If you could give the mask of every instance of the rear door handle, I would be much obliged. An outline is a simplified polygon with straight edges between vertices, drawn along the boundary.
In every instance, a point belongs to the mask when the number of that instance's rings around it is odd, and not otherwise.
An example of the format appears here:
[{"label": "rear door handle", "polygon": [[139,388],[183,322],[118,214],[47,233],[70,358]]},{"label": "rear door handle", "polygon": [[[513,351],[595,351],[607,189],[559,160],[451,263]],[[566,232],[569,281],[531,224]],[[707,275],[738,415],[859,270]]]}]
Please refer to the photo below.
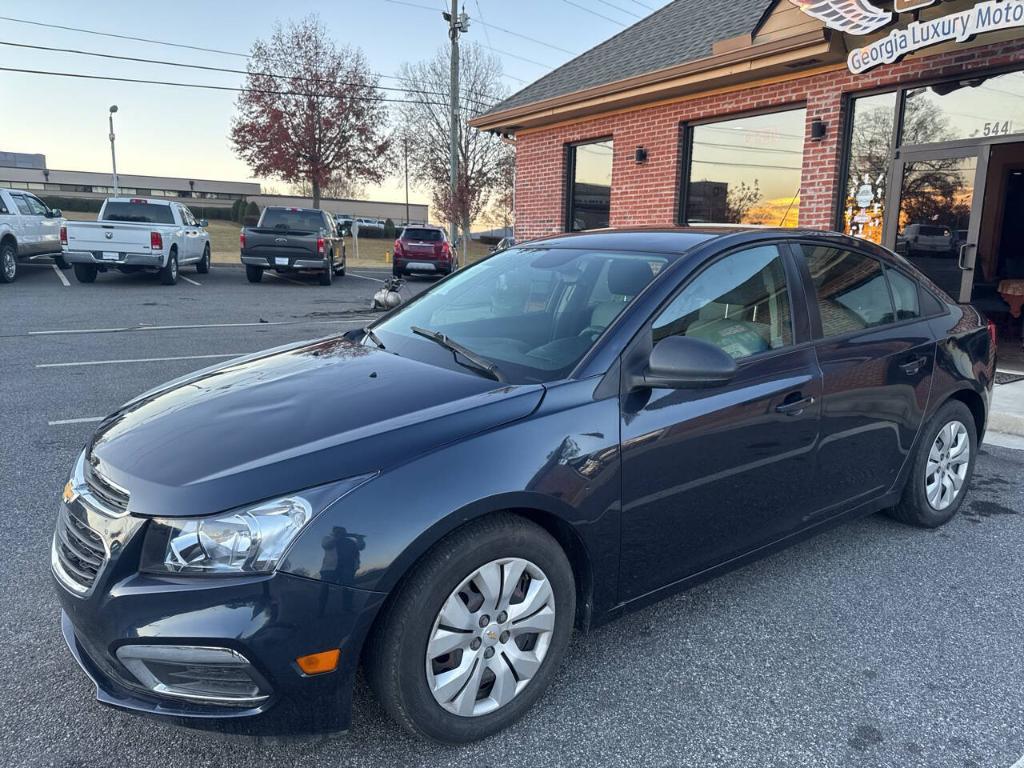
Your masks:
[{"label": "rear door handle", "polygon": [[899,365],[899,367],[906,375],[913,376],[920,372],[921,368],[928,362],[928,358],[924,357],[919,357]]},{"label": "rear door handle", "polygon": [[777,406],[775,410],[781,414],[792,416],[800,416],[804,411],[815,403],[815,399],[812,395],[798,400],[789,402],[785,402]]}]

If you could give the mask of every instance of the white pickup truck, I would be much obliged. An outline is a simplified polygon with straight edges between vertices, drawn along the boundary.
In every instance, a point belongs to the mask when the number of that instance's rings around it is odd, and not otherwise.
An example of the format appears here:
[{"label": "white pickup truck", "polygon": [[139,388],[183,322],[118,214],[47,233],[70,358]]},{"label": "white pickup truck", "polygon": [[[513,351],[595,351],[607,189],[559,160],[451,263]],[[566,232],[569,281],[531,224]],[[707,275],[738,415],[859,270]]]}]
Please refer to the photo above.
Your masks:
[{"label": "white pickup truck", "polygon": [[16,279],[19,261],[42,257],[53,258],[62,269],[67,267],[62,258],[59,234],[62,222],[60,210],[50,208],[28,191],[9,189],[0,189],[0,283],[10,283]]},{"label": "white pickup truck", "polygon": [[210,246],[206,220],[197,220],[186,206],[174,201],[142,198],[108,198],[101,208],[96,222],[66,221],[60,236],[64,257],[73,266],[77,281],[84,283],[94,283],[98,273],[114,269],[126,273],[145,271],[158,273],[164,286],[176,284],[180,265],[195,264],[198,274],[208,273],[210,265]]}]

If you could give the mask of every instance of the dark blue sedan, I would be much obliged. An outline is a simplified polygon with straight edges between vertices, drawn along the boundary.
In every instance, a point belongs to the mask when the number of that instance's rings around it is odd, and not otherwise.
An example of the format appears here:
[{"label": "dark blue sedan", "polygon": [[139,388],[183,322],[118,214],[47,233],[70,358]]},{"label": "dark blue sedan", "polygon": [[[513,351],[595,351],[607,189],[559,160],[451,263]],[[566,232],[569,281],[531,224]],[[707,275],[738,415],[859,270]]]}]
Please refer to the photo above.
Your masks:
[{"label": "dark blue sedan", "polygon": [[229,718],[264,729],[349,726],[352,679],[360,664],[386,711],[413,733],[444,742],[465,742],[492,734],[525,713],[552,681],[574,629],[587,629],[845,521],[883,510],[909,524],[935,528],[951,519],[964,501],[986,422],[996,365],[992,327],[971,307],[955,303],[900,257],[860,240],[815,232],[663,230],[591,233],[526,243],[458,272],[367,329],[259,354],[190,375],[139,397],[105,420],[87,444],[65,489],[51,552],[67,642],[105,704],[197,722]]}]

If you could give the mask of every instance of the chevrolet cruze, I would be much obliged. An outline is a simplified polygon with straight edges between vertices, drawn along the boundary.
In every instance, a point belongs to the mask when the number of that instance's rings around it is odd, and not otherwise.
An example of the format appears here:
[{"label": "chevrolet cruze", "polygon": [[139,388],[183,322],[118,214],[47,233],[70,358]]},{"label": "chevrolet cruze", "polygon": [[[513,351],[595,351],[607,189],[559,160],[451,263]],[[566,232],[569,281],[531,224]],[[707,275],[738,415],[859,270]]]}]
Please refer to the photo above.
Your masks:
[{"label": "chevrolet cruze", "polygon": [[456,273],[366,329],[241,358],[169,383],[124,405],[99,426],[74,466],[59,511],[51,554],[67,644],[106,705],[187,720],[234,719],[259,728],[348,727],[353,676],[360,665],[385,710],[412,733],[443,742],[466,742],[505,728],[540,698],[556,672],[572,635],[854,517],[884,510],[908,524],[934,528],[953,518],[965,497],[986,422],[996,361],[992,327],[971,307],[955,303],[900,257],[860,240],[814,232],[670,230],[607,232],[558,237],[509,249]]}]

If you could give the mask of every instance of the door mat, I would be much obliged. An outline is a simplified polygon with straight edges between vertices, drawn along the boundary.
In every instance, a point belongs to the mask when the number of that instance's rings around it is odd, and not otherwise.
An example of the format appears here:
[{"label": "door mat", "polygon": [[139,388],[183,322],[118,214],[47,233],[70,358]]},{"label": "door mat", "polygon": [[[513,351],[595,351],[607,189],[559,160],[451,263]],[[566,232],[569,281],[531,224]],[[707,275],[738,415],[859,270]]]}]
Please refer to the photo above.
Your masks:
[{"label": "door mat", "polygon": [[999,385],[1009,384],[1024,380],[1024,374],[1020,374],[997,371],[995,375],[995,383]]}]

